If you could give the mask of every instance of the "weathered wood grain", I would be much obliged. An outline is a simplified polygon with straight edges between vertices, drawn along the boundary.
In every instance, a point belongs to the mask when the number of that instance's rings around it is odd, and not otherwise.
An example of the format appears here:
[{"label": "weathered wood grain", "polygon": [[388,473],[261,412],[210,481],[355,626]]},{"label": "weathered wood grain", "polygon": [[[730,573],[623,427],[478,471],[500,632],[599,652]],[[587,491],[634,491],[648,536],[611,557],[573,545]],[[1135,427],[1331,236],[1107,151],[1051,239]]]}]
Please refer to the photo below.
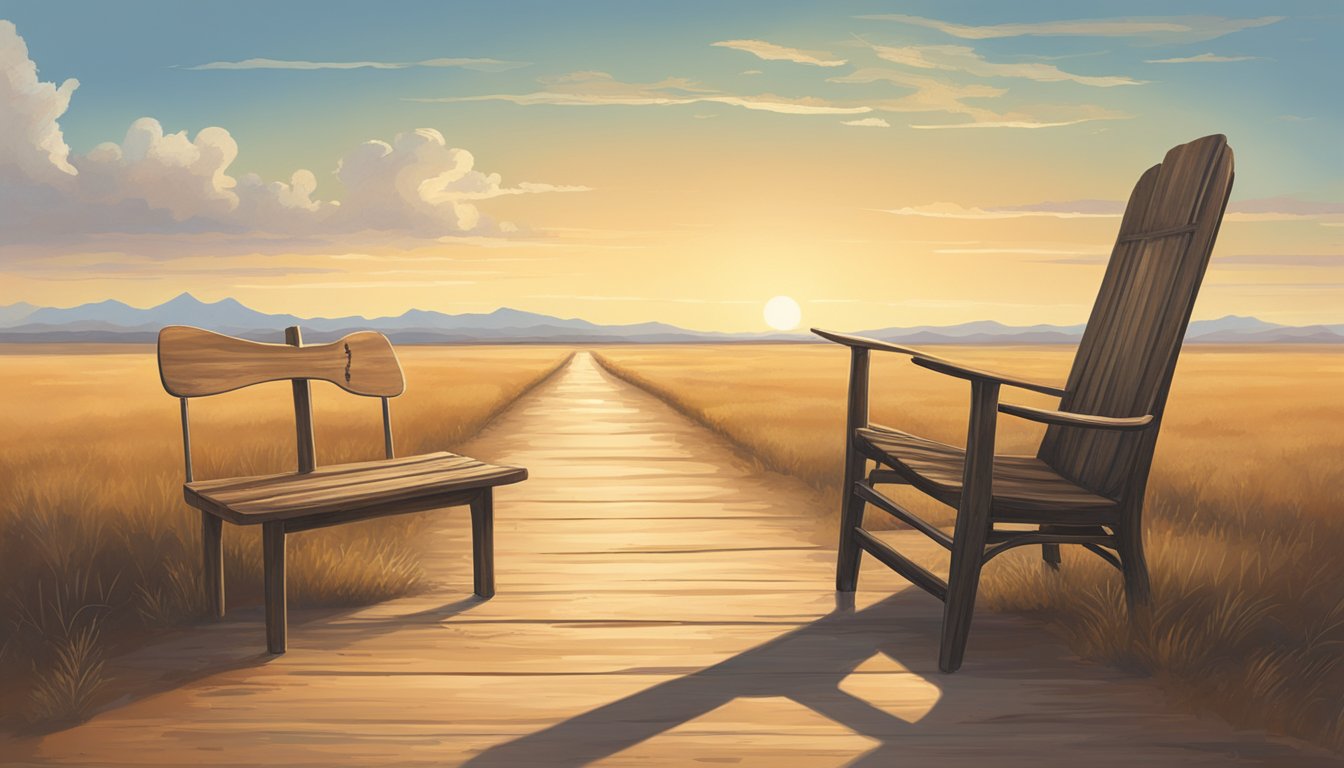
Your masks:
[{"label": "weathered wood grain", "polygon": [[170,326],[161,330],[158,340],[158,354],[161,380],[167,392],[179,397],[193,397],[217,394],[264,382],[296,378],[325,380],[351,393],[365,396],[396,397],[404,391],[404,379],[395,353],[385,335],[370,331],[350,334],[335,342],[299,347],[293,345],[254,342],[187,326]]},{"label": "weathered wood grain", "polygon": [[[1233,155],[1223,135],[1212,135],[1176,147],[1139,178],[1127,206],[1108,267],[1065,389],[1031,383],[881,341],[813,329],[818,336],[850,347],[854,362],[871,350],[908,354],[914,364],[970,382],[972,425],[965,450],[867,422],[867,370],[859,380],[855,362],[851,366],[841,529],[836,575],[838,590],[853,591],[860,562],[857,544],[927,589],[932,582],[915,565],[860,536],[865,504],[874,503],[942,544],[946,538],[872,489],[876,482],[904,482],[958,509],[940,659],[942,670],[953,671],[960,664],[981,564],[999,553],[1017,545],[1040,544],[1046,565],[1059,567],[1059,544],[1078,544],[1123,570],[1131,615],[1135,617],[1150,595],[1141,528],[1143,498],[1165,403],[1181,346],[1233,183]],[[995,456],[993,442],[996,411],[1048,425],[1035,457]],[[1060,408],[1053,410],[998,403],[1000,385],[1060,396]],[[1105,526],[1111,532],[1083,540],[1062,530],[1078,526]],[[994,522],[1037,524],[1036,535],[994,528]],[[862,478],[867,459],[880,468]],[[987,551],[986,536],[1003,537]]]}]

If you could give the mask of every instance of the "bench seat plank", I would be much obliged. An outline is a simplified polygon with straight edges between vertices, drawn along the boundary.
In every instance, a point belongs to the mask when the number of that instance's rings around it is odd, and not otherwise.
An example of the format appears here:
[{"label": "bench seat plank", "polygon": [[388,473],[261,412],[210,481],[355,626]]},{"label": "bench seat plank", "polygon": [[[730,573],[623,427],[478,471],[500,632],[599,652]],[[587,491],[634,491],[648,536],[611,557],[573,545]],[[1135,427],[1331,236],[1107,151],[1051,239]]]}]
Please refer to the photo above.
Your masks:
[{"label": "bench seat plank", "polygon": [[445,452],[403,458],[325,466],[308,473],[287,473],[200,481],[184,484],[184,494],[187,504],[239,525],[299,519],[354,509],[404,505],[428,509],[435,499],[453,497],[467,491],[520,482],[528,476],[525,468],[495,465]]}]

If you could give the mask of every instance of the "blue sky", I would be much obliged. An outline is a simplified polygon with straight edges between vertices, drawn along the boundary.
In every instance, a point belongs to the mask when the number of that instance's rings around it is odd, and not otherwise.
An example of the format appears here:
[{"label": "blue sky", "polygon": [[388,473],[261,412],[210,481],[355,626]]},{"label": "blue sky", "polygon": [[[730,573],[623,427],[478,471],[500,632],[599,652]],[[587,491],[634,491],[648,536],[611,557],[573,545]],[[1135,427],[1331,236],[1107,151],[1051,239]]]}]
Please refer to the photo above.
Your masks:
[{"label": "blue sky", "polygon": [[[1344,11],[1338,3],[1092,3],[1084,13],[1068,3],[357,3],[102,4],[0,3],[43,84],[79,80],[56,122],[82,190],[59,193],[28,177],[5,194],[30,206],[0,246],[0,270],[10,273],[0,300],[62,305],[111,296],[147,305],[184,289],[279,309],[279,291],[301,311],[387,313],[413,306],[465,311],[504,305],[610,321],[658,319],[711,328],[753,328],[762,301],[777,293],[798,296],[809,318],[856,326],[988,318],[1067,322],[1084,315],[1115,220],[986,218],[987,209],[1123,200],[1132,181],[1170,146],[1211,132],[1226,133],[1237,153],[1239,222],[1225,229],[1219,251],[1237,258],[1213,272],[1201,312],[1269,315],[1286,322],[1337,322],[1344,274],[1344,159],[1339,78]],[[140,140],[192,153],[236,145],[236,155],[208,184],[129,168],[129,128],[142,117]],[[383,165],[361,168],[352,153],[372,140],[414,159],[422,181],[459,168],[436,197],[401,199]],[[826,266],[837,255],[907,286],[888,301],[868,282],[847,283]],[[48,195],[78,226],[43,227]],[[278,181],[288,186],[255,205],[248,196]],[[99,162],[97,146],[118,144],[116,162]],[[1013,302],[993,298],[1006,279],[1016,288]],[[987,275],[988,285],[963,285],[968,270]],[[311,222],[285,218],[296,205]],[[1057,286],[1077,301],[1051,300]]]}]

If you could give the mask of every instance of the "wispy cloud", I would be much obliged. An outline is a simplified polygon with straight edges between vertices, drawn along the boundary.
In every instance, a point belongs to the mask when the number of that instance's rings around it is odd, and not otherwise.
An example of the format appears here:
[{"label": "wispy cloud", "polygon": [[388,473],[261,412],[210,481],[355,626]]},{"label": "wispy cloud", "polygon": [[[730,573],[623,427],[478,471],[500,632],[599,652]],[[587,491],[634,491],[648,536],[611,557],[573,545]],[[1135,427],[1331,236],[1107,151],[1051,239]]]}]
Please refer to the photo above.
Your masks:
[{"label": "wispy cloud", "polygon": [[692,81],[681,78],[669,78],[656,83],[629,83],[618,80],[605,72],[577,72],[564,76],[540,79],[543,90],[521,94],[493,94],[473,96],[433,98],[412,98],[407,101],[431,103],[450,103],[484,101],[503,101],[525,106],[544,105],[567,106],[669,106],[708,103],[718,103],[753,110],[796,115],[851,115],[871,112],[872,108],[865,105],[843,105],[817,98],[793,98],[768,94],[749,96],[733,95],[702,87]]},{"label": "wispy cloud", "polygon": [[1258,60],[1265,60],[1265,57],[1253,56],[1227,56],[1210,53],[1203,53],[1195,56],[1145,60],[1145,63],[1154,64],[1210,63],[1236,62]]},{"label": "wispy cloud", "polygon": [[1266,26],[1283,20],[1282,15],[1242,19],[1213,16],[1127,17],[1104,19],[1065,20],[1033,23],[1014,23],[990,25],[968,25],[917,16],[900,14],[877,14],[857,17],[862,19],[888,21],[934,29],[957,38],[975,40],[1028,36],[1060,36],[1136,38],[1156,42],[1197,42],[1216,38],[1241,30]]},{"label": "wispy cloud", "polygon": [[948,129],[979,129],[984,128],[1033,129],[1063,127],[1099,120],[1126,119],[1120,116],[1112,117],[1090,117],[1061,121],[1017,120],[982,121],[962,123],[940,124],[913,124],[908,127],[915,129],[929,130]]},{"label": "wispy cloud", "polygon": [[1055,249],[1045,248],[954,248],[952,249],[935,249],[933,253],[952,255],[1038,255],[1061,256],[1103,256],[1109,254],[1110,250],[1103,250],[1092,248]]},{"label": "wispy cloud", "polygon": [[237,61],[217,61],[183,68],[189,70],[334,70],[379,69],[391,70],[413,68],[457,68],[487,72],[501,72],[529,66],[528,62],[512,61],[489,58],[438,58],[412,62],[350,61],[340,62],[272,59],[268,58],[254,58]]},{"label": "wispy cloud", "polygon": [[1240,254],[1242,255],[1214,256],[1214,265],[1219,266],[1237,265],[1246,266],[1282,266],[1332,268],[1344,267],[1344,254],[1285,254],[1281,255],[1259,254]]},{"label": "wispy cloud", "polygon": [[932,76],[882,67],[869,67],[828,79],[830,83],[864,84],[884,81],[913,91],[895,98],[865,101],[875,111],[899,113],[944,112],[968,116],[972,122],[951,124],[915,125],[910,127],[926,129],[951,127],[1020,128],[1057,127],[1098,120],[1128,119],[1129,115],[1091,105],[1039,106],[1033,108],[1038,114],[1019,112],[1001,112],[970,103],[974,100],[994,100],[1007,93],[1006,89],[979,83],[963,84],[947,82]]},{"label": "wispy cloud", "polygon": [[291,282],[238,284],[234,287],[239,288],[265,290],[295,290],[358,289],[444,287],[476,285],[478,281],[450,280],[430,280],[414,279],[402,281],[344,281],[296,283]]},{"label": "wispy cloud", "polygon": [[1080,200],[1065,202],[1046,202],[1020,206],[1008,206],[985,208],[963,206],[957,203],[943,202],[892,209],[879,209],[883,212],[903,216],[950,219],[1006,219],[1036,217],[1068,219],[1097,218],[1120,218],[1124,205],[1116,201],[1094,200]]},{"label": "wispy cloud", "polygon": [[946,82],[930,76],[906,72],[889,68],[871,67],[857,69],[853,72],[828,79],[829,83],[856,84],[867,84],[877,82],[887,82],[897,86],[913,89],[912,93],[893,99],[886,99],[879,102],[870,102],[880,110],[894,112],[945,112],[966,114],[979,118],[988,118],[997,116],[993,111],[965,103],[969,99],[991,99],[999,97],[1006,93],[1005,89],[982,84],[963,85]]},{"label": "wispy cloud", "polygon": [[843,121],[842,125],[861,127],[889,128],[890,124],[883,118],[864,118],[855,120]]},{"label": "wispy cloud", "polygon": [[[1051,201],[1013,206],[977,207],[944,202],[890,209],[876,209],[893,215],[951,219],[1006,219],[1030,217],[1048,217],[1066,219],[1095,218],[1119,218],[1123,213],[1125,201],[1113,200],[1084,199],[1068,201]],[[1287,196],[1273,198],[1239,201],[1229,204],[1223,220],[1236,222],[1283,221],[1319,221],[1325,225],[1344,226],[1344,203],[1309,201]]]},{"label": "wispy cloud", "polygon": [[830,53],[797,49],[759,40],[728,40],[711,43],[713,46],[733,49],[749,53],[763,60],[774,61],[786,61],[823,67],[838,67],[847,64],[846,60],[832,58]]},{"label": "wispy cloud", "polygon": [[611,295],[545,294],[533,294],[526,297],[536,299],[553,299],[600,302],[640,302],[686,304],[741,305],[753,305],[762,304],[764,300],[754,299],[704,299],[700,298],[629,296]]},{"label": "wispy cloud", "polygon": [[1090,76],[1067,72],[1054,65],[1041,62],[995,62],[987,60],[970,47],[962,45],[936,45],[886,46],[868,43],[873,52],[882,60],[919,69],[964,72],[979,77],[999,77],[1025,79],[1040,82],[1071,82],[1094,87],[1110,87],[1145,84],[1144,82],[1125,76]]},{"label": "wispy cloud", "polygon": [[1344,203],[1304,200],[1290,196],[1238,201],[1229,203],[1225,219],[1231,221],[1255,222],[1274,221],[1319,221],[1329,226],[1344,226]]}]

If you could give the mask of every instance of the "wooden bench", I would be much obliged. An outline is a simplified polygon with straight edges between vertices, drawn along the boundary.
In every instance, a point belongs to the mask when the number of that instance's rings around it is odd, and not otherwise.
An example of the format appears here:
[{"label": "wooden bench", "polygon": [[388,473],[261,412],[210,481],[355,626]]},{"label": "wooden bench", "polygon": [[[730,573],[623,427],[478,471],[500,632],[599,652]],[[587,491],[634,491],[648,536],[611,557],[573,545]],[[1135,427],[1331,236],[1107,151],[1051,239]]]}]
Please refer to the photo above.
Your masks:
[{"label": "wooden bench", "polygon": [[[286,651],[285,535],[370,518],[469,504],[472,517],[474,592],[484,599],[494,595],[492,488],[526,480],[526,468],[493,465],[445,452],[395,459],[388,400],[404,392],[404,377],[388,338],[376,332],[358,332],[328,344],[303,346],[299,327],[285,329],[286,344],[258,343],[183,325],[163,328],[158,337],[158,366],[165,391],[180,398],[185,466],[184,500],[202,513],[204,582],[209,608],[216,617],[224,616],[222,522],[262,526],[267,647],[272,654]],[[292,381],[298,461],[297,472],[199,481],[194,479],[188,409],[190,398],[214,395],[265,382],[282,380]],[[386,459],[320,467],[316,463],[309,380],[325,380],[352,394],[381,398]]]}]

